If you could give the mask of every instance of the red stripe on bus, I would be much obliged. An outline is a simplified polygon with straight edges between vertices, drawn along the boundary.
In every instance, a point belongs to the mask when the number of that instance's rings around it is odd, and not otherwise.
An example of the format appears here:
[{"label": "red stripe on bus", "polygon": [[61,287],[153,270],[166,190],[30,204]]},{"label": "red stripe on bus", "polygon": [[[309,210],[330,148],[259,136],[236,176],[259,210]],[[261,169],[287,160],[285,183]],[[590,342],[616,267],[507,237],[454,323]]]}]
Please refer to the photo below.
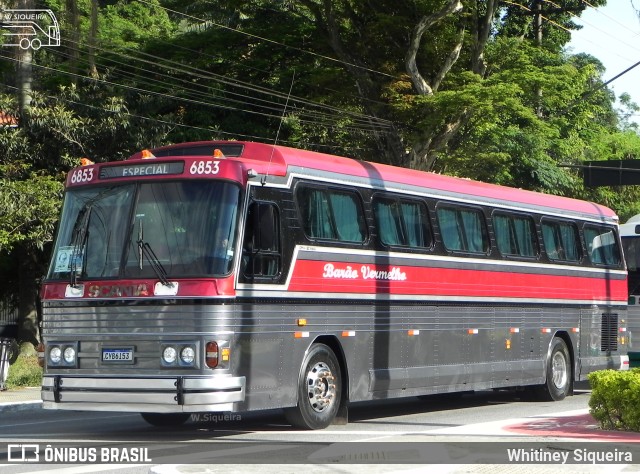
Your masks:
[{"label": "red stripe on bus", "polygon": [[566,276],[543,274],[531,274],[484,270],[471,270],[404,266],[400,267],[378,267],[371,265],[327,263],[319,261],[309,261],[299,260],[296,264],[288,289],[293,292],[347,293],[408,295],[517,298],[627,301],[627,284],[625,279],[606,279],[603,274],[596,277]]}]

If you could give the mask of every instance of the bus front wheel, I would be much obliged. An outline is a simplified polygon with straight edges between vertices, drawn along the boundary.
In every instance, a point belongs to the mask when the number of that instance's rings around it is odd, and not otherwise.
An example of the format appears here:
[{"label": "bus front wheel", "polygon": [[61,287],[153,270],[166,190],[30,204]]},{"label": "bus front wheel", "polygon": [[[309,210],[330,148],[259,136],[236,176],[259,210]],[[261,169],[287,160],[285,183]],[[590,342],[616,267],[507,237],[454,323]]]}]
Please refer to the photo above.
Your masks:
[{"label": "bus front wheel", "polygon": [[572,375],[571,362],[567,346],[564,340],[556,336],[552,342],[550,353],[547,363],[546,374],[546,383],[538,388],[537,392],[540,399],[551,401],[559,401],[564,399],[570,392]]},{"label": "bus front wheel", "polygon": [[329,347],[323,344],[316,343],[311,346],[303,361],[297,387],[297,395],[298,401],[295,407],[285,409],[285,417],[295,427],[312,430],[325,428],[331,424],[337,414],[341,400],[342,383],[340,367],[335,355]]},{"label": "bus front wheel", "polygon": [[142,418],[148,423],[154,426],[159,427],[172,427],[179,426],[185,423],[189,418],[191,414],[185,413],[141,413]]}]

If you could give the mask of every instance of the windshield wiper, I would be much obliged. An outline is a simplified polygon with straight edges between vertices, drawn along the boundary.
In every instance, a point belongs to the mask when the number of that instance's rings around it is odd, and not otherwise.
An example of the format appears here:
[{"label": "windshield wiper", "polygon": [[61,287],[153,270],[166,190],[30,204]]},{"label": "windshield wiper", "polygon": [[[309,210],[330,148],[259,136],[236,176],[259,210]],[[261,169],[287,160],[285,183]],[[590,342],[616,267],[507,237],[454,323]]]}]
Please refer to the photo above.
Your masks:
[{"label": "windshield wiper", "polygon": [[72,249],[70,261],[70,285],[74,288],[77,284],[78,261],[80,261],[80,273],[83,274],[85,270],[85,260],[86,246],[89,234],[88,229],[93,208],[92,203],[85,206],[79,213],[75,223],[73,232]]},{"label": "windshield wiper", "polygon": [[143,263],[143,257],[146,257],[161,283],[165,286],[170,287],[174,286],[167,280],[167,273],[160,261],[151,247],[148,243],[144,241],[143,234],[143,227],[142,218],[140,220],[137,244],[139,252],[139,267],[142,271]]}]

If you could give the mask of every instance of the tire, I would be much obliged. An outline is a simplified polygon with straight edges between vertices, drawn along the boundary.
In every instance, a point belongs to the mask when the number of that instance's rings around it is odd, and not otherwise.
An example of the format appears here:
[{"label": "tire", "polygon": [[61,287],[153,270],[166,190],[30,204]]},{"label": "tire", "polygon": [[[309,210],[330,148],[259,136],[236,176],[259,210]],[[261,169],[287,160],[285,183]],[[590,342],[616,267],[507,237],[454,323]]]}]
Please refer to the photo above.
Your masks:
[{"label": "tire", "polygon": [[297,386],[297,397],[298,401],[295,407],[285,409],[285,417],[294,427],[315,430],[325,428],[331,424],[336,416],[341,403],[342,381],[340,367],[336,357],[332,350],[326,345],[317,343],[311,346],[303,361]]},{"label": "tire", "polygon": [[185,423],[189,418],[191,414],[185,413],[141,413],[142,418],[148,423],[154,426],[159,427],[172,427],[179,426]]},{"label": "tire", "polygon": [[567,346],[563,339],[555,337],[552,342],[550,353],[547,363],[546,372],[546,383],[538,387],[536,391],[539,399],[547,401],[561,401],[570,393],[572,382],[572,371],[571,360]]}]

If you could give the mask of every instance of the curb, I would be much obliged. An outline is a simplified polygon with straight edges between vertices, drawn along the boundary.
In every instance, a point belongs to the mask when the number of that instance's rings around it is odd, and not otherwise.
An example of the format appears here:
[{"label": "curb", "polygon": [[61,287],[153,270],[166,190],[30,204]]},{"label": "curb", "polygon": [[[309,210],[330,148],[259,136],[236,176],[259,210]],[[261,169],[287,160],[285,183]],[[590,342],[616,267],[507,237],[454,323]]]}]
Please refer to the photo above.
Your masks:
[{"label": "curb", "polygon": [[0,403],[0,413],[12,413],[16,412],[38,410],[42,409],[43,401],[24,401],[22,402],[6,402]]}]

